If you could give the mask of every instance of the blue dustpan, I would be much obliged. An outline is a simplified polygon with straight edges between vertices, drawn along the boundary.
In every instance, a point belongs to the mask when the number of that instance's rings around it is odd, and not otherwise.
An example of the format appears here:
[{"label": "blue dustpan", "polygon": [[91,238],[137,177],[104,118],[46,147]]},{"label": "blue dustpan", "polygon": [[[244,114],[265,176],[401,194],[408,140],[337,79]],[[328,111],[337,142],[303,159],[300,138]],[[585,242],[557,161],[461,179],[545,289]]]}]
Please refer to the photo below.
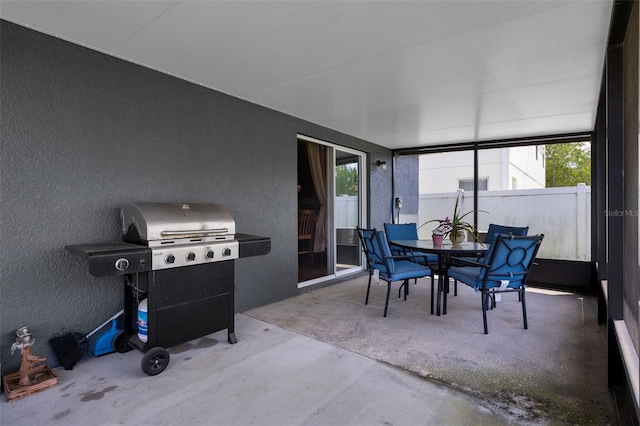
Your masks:
[{"label": "blue dustpan", "polygon": [[93,349],[93,355],[97,357],[103,355],[115,352],[116,350],[115,344],[116,340],[123,331],[117,328],[117,320],[113,319],[111,324],[111,328],[107,331],[100,335],[96,340]]}]

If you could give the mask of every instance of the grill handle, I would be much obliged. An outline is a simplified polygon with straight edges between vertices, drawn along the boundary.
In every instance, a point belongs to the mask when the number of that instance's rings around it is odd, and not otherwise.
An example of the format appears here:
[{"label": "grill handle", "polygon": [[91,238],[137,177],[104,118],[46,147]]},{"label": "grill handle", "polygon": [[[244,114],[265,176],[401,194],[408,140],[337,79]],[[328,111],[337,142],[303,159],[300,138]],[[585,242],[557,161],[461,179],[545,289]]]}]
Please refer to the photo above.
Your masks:
[{"label": "grill handle", "polygon": [[214,236],[224,234],[229,234],[229,228],[219,228],[221,229],[201,230],[165,231],[161,231],[161,235],[168,238],[175,237],[195,236],[197,237]]}]

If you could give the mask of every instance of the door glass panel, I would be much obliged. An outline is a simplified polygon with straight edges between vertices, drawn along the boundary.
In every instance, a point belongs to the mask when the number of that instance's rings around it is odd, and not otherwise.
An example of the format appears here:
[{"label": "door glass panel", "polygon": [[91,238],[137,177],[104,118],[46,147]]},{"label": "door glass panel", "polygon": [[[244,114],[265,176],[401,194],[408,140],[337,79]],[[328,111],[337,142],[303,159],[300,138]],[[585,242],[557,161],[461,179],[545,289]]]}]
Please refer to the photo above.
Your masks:
[{"label": "door glass panel", "polygon": [[308,141],[300,140],[298,144],[298,282],[308,281],[324,277],[332,273],[329,267],[328,244],[328,215],[327,194],[329,180],[327,170],[328,147]]},{"label": "door glass panel", "polygon": [[360,223],[361,212],[360,203],[361,196],[360,179],[361,171],[360,162],[361,156],[336,149],[335,178],[335,188],[334,217],[336,237],[336,273],[354,268],[360,267],[363,263],[356,228]]}]

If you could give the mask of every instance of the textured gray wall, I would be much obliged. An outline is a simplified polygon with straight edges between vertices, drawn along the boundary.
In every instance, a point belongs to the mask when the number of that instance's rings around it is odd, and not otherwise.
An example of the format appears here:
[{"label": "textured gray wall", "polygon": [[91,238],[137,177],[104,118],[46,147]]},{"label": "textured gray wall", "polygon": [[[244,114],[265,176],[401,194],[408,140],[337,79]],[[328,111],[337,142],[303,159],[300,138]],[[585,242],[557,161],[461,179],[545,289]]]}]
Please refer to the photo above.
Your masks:
[{"label": "textured gray wall", "polygon": [[[391,153],[382,147],[72,44],[2,21],[0,40],[0,111],[2,120],[0,178],[1,289],[0,348],[3,374],[16,371],[20,356],[9,352],[16,328],[29,325],[36,339],[33,352],[56,364],[47,342],[53,334],[70,331],[87,333],[122,308],[122,279],[91,277],[81,259],[65,250],[64,245],[119,241],[118,208],[122,203],[135,201],[216,202],[225,205],[235,218],[238,232],[270,236],[273,244],[270,255],[236,260],[236,311],[241,311],[297,294],[297,133],[304,134],[370,153],[368,158],[390,161]],[[370,221],[378,227],[390,216],[391,173],[378,173],[373,166],[370,178]]]},{"label": "textured gray wall", "polygon": [[[394,198],[399,196],[402,200],[402,207],[400,210],[400,221],[397,223],[405,223],[416,222],[418,219],[419,197],[419,155],[404,155],[395,157],[394,162],[395,190]],[[393,218],[397,220],[397,211]]]}]

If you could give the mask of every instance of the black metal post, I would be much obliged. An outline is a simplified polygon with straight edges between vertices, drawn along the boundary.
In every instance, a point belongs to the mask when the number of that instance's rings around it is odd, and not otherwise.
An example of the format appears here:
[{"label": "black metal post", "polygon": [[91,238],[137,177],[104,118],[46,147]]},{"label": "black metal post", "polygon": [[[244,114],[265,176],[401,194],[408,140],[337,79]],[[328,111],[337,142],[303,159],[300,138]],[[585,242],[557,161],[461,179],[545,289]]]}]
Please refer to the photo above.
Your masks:
[{"label": "black metal post", "polygon": [[476,143],[473,150],[474,156],[474,208],[473,206],[474,212],[474,222],[473,224],[477,231],[478,223],[478,191],[479,187],[478,183],[479,173],[479,168],[478,164],[479,160],[478,148],[478,144]]},{"label": "black metal post", "polygon": [[607,124],[606,157],[606,183],[607,191],[606,210],[601,213],[606,216],[607,232],[606,238],[607,256],[608,310],[607,315],[608,323],[609,373],[609,386],[619,385],[624,376],[621,363],[614,362],[618,350],[613,321],[623,319],[623,251],[624,217],[617,212],[624,212],[624,133],[623,54],[622,45],[608,46],[606,61],[607,108],[606,115]]}]

